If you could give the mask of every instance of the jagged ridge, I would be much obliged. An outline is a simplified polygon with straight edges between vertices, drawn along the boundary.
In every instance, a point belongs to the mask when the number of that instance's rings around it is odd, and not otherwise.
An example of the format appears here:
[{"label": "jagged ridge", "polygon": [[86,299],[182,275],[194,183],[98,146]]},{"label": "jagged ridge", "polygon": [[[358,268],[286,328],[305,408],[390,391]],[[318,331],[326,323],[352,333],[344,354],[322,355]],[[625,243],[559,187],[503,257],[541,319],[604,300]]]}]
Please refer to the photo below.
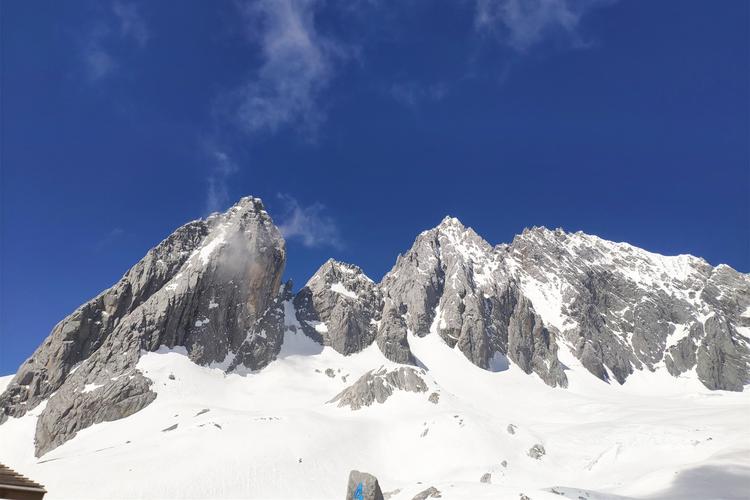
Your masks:
[{"label": "jagged ridge", "polygon": [[692,370],[708,388],[741,391],[748,382],[750,314],[750,277],[725,266],[714,267],[691,256],[665,257],[579,233],[533,228],[516,237],[510,245],[492,246],[455,218],[446,217],[436,228],[421,233],[380,283],[374,283],[356,266],[328,260],[295,296],[290,284],[280,287],[285,261],[284,241],[258,198],[247,197],[223,214],[186,224],[153,249],[118,282],[58,324],[47,339],[22,366],[0,399],[0,420],[21,415],[47,400],[37,424],[36,451],[39,455],[73,437],[78,430],[98,422],[120,418],[136,412],[155,399],[148,379],[134,369],[142,352],[183,345],[195,363],[233,369],[259,370],[274,360],[282,344],[285,328],[300,328],[307,336],[344,354],[356,353],[375,342],[386,357],[396,363],[419,364],[409,346],[409,336],[436,334],[481,368],[495,370],[513,363],[552,386],[568,385],[560,355],[564,350],[598,378],[623,383],[634,370],[665,369],[676,376]]}]

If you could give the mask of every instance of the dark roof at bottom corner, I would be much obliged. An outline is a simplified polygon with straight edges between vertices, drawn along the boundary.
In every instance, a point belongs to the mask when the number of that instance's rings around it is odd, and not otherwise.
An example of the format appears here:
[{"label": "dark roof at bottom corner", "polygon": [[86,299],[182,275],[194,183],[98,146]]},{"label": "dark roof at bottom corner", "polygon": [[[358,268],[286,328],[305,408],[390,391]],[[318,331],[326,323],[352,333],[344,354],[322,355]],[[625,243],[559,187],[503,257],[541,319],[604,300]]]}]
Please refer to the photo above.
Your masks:
[{"label": "dark roof at bottom corner", "polygon": [[0,463],[0,487],[4,487],[28,489],[36,490],[46,492],[44,486],[31,480]]}]

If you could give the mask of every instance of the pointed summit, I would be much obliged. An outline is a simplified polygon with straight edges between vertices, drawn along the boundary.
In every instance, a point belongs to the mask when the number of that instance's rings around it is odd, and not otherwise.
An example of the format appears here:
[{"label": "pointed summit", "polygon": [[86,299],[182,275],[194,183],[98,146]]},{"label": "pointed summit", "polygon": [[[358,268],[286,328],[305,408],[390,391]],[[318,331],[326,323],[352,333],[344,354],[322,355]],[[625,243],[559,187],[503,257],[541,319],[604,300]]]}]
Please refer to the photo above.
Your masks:
[{"label": "pointed summit", "polygon": [[309,286],[314,282],[321,279],[325,279],[337,281],[347,280],[353,277],[371,282],[372,281],[364,272],[361,268],[353,264],[347,263],[331,258],[329,258],[315,273],[305,285]]},{"label": "pointed summit", "polygon": [[381,296],[377,286],[358,266],[329,259],[317,271],[295,297],[293,302],[297,319],[306,335],[319,343],[330,347],[343,354],[350,354],[361,350],[371,344],[375,338],[377,321],[379,319]]},{"label": "pointed summit", "polygon": [[440,223],[438,227],[444,228],[449,227],[457,227],[463,229],[467,228],[458,218],[448,215],[446,215]]},{"label": "pointed summit", "polygon": [[[277,313],[280,284],[286,257],[284,241],[258,198],[245,197],[228,210],[184,225],[151,250],[112,287],[80,307],[56,326],[47,339],[23,365],[0,398],[0,422],[9,416],[21,416],[47,398],[47,404],[38,419],[36,441],[38,455],[61,444],[92,424],[127,416],[150,404],[156,395],[150,390],[151,381],[135,369],[142,352],[158,350],[161,346],[184,348],[194,362],[204,365],[227,362],[227,369],[242,366],[252,369],[262,368],[275,358],[281,344],[281,330]],[[94,392],[83,389],[92,385],[103,388]]]}]

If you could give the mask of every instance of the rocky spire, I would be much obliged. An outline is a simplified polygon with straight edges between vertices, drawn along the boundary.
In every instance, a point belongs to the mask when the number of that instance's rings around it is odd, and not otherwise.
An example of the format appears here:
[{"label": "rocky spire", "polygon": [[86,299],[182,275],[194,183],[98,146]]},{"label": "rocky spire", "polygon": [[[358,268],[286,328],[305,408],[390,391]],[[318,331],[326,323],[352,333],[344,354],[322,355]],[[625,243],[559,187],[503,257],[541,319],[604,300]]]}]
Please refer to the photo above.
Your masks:
[{"label": "rocky spire", "polygon": [[184,346],[193,361],[200,364],[225,363],[230,367],[241,365],[254,369],[261,368],[273,360],[282,343],[282,330],[273,311],[277,304],[285,258],[284,241],[259,199],[246,196],[226,212],[186,224],[154,248],[112,287],[82,306],[58,324],[47,339],[22,366],[0,399],[2,418],[22,415],[49,397],[49,401],[38,420],[36,442],[38,454],[71,438],[77,431],[94,423],[123,417],[137,411],[152,401],[155,396],[149,389],[150,382],[135,369],[141,350],[153,351],[162,346]]},{"label": "rocky spire", "polygon": [[294,302],[297,318],[305,334],[324,345],[330,346],[342,354],[349,354],[357,352],[370,345],[374,340],[382,306],[382,300],[378,287],[363,272],[359,267],[329,259],[310,279],[305,286],[295,295]]},{"label": "rocky spire", "polygon": [[[410,250],[399,259],[396,265],[384,278],[381,285],[386,302],[379,334],[381,348],[393,361],[410,357],[401,351],[408,351],[407,330],[419,336],[436,333],[450,346],[459,348],[470,361],[487,370],[494,356],[507,356],[529,373],[535,372],[550,385],[566,385],[567,380],[556,355],[556,339],[533,309],[532,303],[521,296],[502,259],[502,254],[456,218],[447,217],[435,228],[420,234]],[[399,340],[394,349],[393,339]]]}]

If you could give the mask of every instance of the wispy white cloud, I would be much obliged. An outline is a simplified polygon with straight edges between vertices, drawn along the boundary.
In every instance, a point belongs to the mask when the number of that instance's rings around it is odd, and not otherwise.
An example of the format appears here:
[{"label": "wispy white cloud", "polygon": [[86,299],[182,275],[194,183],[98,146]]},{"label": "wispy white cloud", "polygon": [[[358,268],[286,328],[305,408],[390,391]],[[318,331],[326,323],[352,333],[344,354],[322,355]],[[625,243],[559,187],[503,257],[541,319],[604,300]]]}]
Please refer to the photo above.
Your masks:
[{"label": "wispy white cloud", "polygon": [[[338,73],[343,62],[352,56],[354,48],[334,37],[323,33],[316,22],[316,17],[324,5],[324,0],[239,0],[238,4],[244,35],[257,50],[257,66],[237,88],[217,96],[214,109],[215,128],[223,140],[232,135],[223,132],[228,121],[253,138],[276,133],[283,129],[294,129],[308,139],[315,139],[319,127],[325,120],[325,92]],[[284,207],[278,226],[286,238],[299,240],[305,247],[327,246],[341,246],[339,231],[332,217],[325,213],[325,207],[318,203],[303,207],[290,195],[278,195]],[[207,205],[209,211],[221,210],[228,204],[228,178],[238,170],[237,165],[223,152],[212,150],[212,167],[207,184]]]},{"label": "wispy white cloud", "polygon": [[500,36],[512,47],[521,53],[551,36],[563,36],[575,46],[585,46],[586,43],[579,31],[580,24],[582,17],[594,8],[613,3],[616,0],[476,0],[475,23],[476,29],[481,32]]},{"label": "wispy white cloud", "polygon": [[223,210],[229,205],[230,201],[228,185],[229,178],[239,170],[239,167],[227,153],[214,147],[207,147],[207,154],[209,157],[211,168],[207,181],[207,190],[206,209],[207,213],[211,213]]},{"label": "wispy white cloud", "polygon": [[105,48],[103,44],[105,38],[108,34],[109,30],[103,26],[99,26],[93,30],[88,42],[83,52],[83,57],[88,76],[93,82],[104,78],[113,73],[117,69],[117,64],[112,55]]},{"label": "wispy white cloud", "polygon": [[321,3],[317,0],[260,0],[241,4],[248,36],[260,48],[261,65],[256,74],[234,93],[236,104],[236,116],[242,128],[250,133],[275,132],[285,126],[296,127],[313,134],[325,117],[325,113],[320,103],[321,95],[330,83],[337,70],[337,63],[348,54],[345,45],[322,34],[315,23],[315,14]]},{"label": "wispy white cloud", "polygon": [[135,4],[117,1],[112,4],[112,11],[118,22],[120,35],[123,39],[129,39],[135,42],[141,48],[145,47],[150,37],[148,27]]},{"label": "wispy white cloud", "polygon": [[413,108],[426,101],[439,101],[445,98],[449,89],[447,84],[442,82],[429,84],[424,84],[413,81],[406,81],[394,83],[389,90],[390,95],[398,102],[406,106]]},{"label": "wispy white cloud", "polygon": [[106,16],[102,17],[87,36],[82,53],[83,62],[90,80],[99,81],[115,73],[120,66],[114,54],[113,43],[130,43],[141,49],[146,46],[150,37],[148,27],[135,4],[117,1],[112,3]]},{"label": "wispy white cloud", "polygon": [[286,194],[278,194],[279,198],[285,206],[277,225],[283,236],[287,239],[298,239],[305,247],[315,247],[328,246],[340,249],[343,245],[338,227],[333,218],[326,214],[325,206],[319,203],[314,203],[308,206],[303,206],[294,198]]}]

